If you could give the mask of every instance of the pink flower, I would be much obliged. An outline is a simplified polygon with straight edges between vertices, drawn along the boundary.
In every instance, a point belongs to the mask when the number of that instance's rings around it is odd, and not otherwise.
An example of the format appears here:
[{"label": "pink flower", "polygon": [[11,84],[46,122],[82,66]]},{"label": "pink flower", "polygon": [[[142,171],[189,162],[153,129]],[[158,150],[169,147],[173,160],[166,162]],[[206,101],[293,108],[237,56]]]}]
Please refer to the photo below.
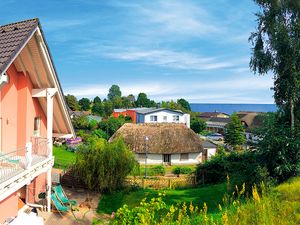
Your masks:
[{"label": "pink flower", "polygon": [[112,218],[114,218],[115,214],[115,212],[112,212],[111,217]]}]

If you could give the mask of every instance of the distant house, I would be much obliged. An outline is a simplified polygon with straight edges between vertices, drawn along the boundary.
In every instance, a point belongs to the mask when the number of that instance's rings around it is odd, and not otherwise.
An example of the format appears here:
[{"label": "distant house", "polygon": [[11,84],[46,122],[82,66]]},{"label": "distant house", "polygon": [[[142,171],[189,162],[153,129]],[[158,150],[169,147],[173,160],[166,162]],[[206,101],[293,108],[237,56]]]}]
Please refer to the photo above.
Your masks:
[{"label": "distant house", "polygon": [[244,126],[246,134],[246,137],[248,141],[256,141],[257,139],[253,133],[254,130],[259,127],[262,126],[263,123],[262,116],[264,113],[260,112],[249,112],[239,111],[241,112],[237,112],[237,114],[241,121]]},{"label": "distant house", "polygon": [[112,115],[116,118],[120,115],[126,116],[130,116],[132,119],[133,123],[138,123],[136,124],[143,123],[182,123],[186,125],[188,127],[190,127],[190,115],[186,114],[179,110],[175,110],[163,108],[134,108],[130,109],[115,109]]},{"label": "distant house", "polygon": [[[6,224],[17,216],[23,213],[31,206],[42,208],[46,207],[51,212],[51,172],[54,161],[52,146],[53,137],[68,138],[76,136],[70,119],[62,89],[40,24],[38,18],[0,26],[0,224]],[[36,216],[32,218],[32,224],[39,224]],[[41,202],[40,195],[45,195],[46,202]],[[10,224],[24,224],[14,221]]]},{"label": "distant house", "polygon": [[71,119],[76,118],[83,116],[88,116],[92,114],[88,111],[73,111],[69,109],[69,114]]},{"label": "distant house", "polygon": [[111,137],[110,142],[118,137],[122,137],[128,146],[132,149],[135,154],[137,159],[141,164],[145,163],[146,157],[147,154],[147,164],[170,164],[174,165],[195,164],[202,162],[210,157],[214,151],[212,145],[206,146],[206,156],[202,155],[204,148],[203,142],[195,132],[183,124],[165,123],[155,123],[133,124],[123,124],[123,126]]},{"label": "distant house", "polygon": [[136,110],[141,109],[139,108],[133,108],[131,109],[114,109],[112,116],[115,118],[117,118],[121,115],[125,116],[123,117],[129,116],[134,124],[135,122],[136,124]]},{"label": "distant house", "polygon": [[137,117],[136,123],[180,123],[184,124],[188,127],[190,127],[190,115],[186,114],[179,110],[175,110],[162,108],[157,108],[153,109],[149,108],[150,109],[145,109],[136,111]]},{"label": "distant house", "polygon": [[88,115],[87,118],[89,121],[89,122],[95,120],[93,121],[100,122],[102,121],[102,117],[100,116],[92,115]]},{"label": "distant house", "polygon": [[202,160],[201,162],[206,162],[204,161],[208,160],[217,153],[217,145],[209,141],[205,140],[203,142],[203,147],[202,158],[201,156]]},{"label": "distant house", "polygon": [[217,117],[213,117],[206,120],[206,122],[207,130],[211,132],[215,132],[223,134],[225,133],[225,130],[227,125],[230,121],[230,118]]},{"label": "distant house", "polygon": [[204,120],[209,120],[211,118],[229,118],[230,116],[230,115],[225,113],[219,112],[204,112],[202,113],[198,116]]}]

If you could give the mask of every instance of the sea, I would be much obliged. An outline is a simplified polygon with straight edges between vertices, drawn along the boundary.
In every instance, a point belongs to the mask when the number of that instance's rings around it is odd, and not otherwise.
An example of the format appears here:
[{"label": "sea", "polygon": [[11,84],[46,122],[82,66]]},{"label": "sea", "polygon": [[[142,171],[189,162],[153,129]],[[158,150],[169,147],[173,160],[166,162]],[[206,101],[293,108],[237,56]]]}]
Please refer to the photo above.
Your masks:
[{"label": "sea", "polygon": [[273,112],[277,110],[277,108],[275,104],[239,104],[221,103],[217,104],[213,103],[191,103],[190,106],[192,111],[195,112],[215,112],[215,111],[219,112],[223,112],[228,114],[232,114],[234,112],[242,111],[261,112]]}]

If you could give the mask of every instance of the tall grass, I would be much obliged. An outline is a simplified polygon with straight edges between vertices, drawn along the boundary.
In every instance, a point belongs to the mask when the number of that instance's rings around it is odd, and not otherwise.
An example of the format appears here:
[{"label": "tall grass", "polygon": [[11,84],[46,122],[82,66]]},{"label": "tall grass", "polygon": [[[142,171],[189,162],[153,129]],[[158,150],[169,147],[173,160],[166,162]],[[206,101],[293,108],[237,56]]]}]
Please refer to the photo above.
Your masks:
[{"label": "tall grass", "polygon": [[223,204],[218,206],[219,214],[209,214],[206,202],[201,208],[193,205],[193,203],[187,204],[181,204],[169,206],[163,201],[163,195],[157,198],[153,198],[149,201],[144,200],[136,207],[130,210],[126,204],[116,212],[115,217],[110,224],[150,224],[157,225],[178,224],[191,225],[195,224],[218,225],[229,225],[233,224],[246,225],[250,224],[265,225],[271,225],[300,224],[300,178],[296,178],[288,182],[280,185],[267,193],[263,184],[260,185],[260,192],[256,186],[252,186],[252,192],[250,196],[245,196],[245,185],[239,190],[236,186],[236,190],[233,193],[224,195]]}]

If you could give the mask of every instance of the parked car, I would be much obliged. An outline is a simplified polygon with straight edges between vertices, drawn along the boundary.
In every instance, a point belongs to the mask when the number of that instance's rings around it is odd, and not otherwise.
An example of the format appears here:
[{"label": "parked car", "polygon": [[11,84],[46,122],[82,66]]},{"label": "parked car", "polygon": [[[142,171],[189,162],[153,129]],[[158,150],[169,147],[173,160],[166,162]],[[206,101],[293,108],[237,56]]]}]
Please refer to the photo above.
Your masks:
[{"label": "parked car", "polygon": [[223,141],[224,139],[223,135],[219,133],[210,133],[212,134],[208,134],[206,137],[209,139],[216,141]]}]

